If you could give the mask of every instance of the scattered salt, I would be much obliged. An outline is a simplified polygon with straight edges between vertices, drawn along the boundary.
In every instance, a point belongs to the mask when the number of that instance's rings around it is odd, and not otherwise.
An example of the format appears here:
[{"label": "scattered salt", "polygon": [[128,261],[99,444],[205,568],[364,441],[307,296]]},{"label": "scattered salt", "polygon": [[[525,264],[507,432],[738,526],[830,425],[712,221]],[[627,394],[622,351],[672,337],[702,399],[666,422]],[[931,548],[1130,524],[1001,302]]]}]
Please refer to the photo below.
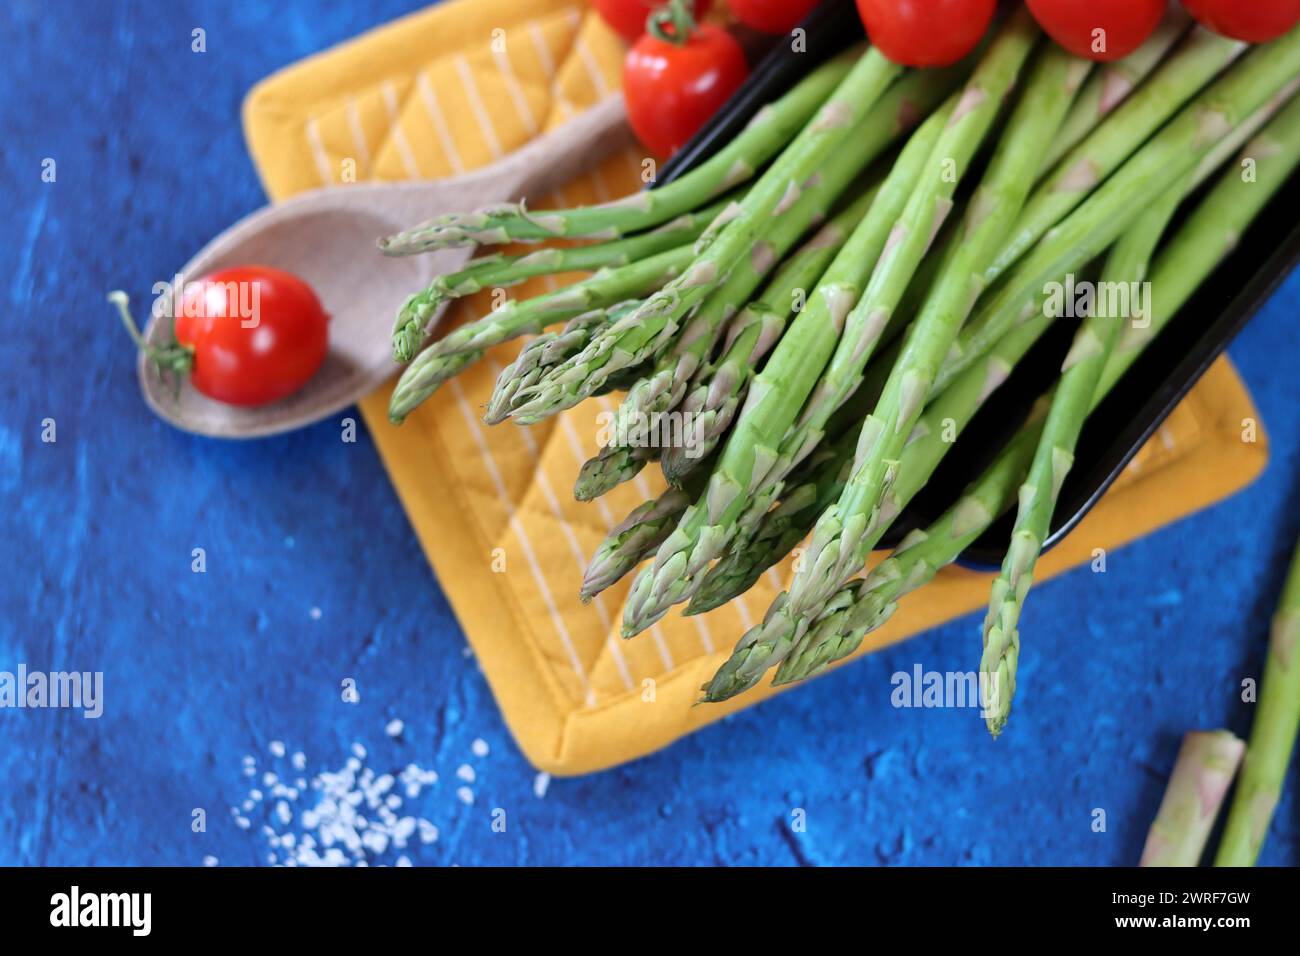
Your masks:
[{"label": "scattered salt", "polygon": [[401,735],[404,728],[404,722],[399,719],[395,719],[386,724],[385,731],[388,736],[396,738]]},{"label": "scattered salt", "polygon": [[291,762],[295,770],[303,770],[306,766],[306,758],[304,753],[300,751],[294,753],[291,759]]},{"label": "scattered salt", "polygon": [[312,620],[320,620],[322,616],[321,608],[314,606],[309,610],[309,615]]},{"label": "scattered salt", "polygon": [[535,796],[540,799],[545,797],[551,780],[550,774],[545,772],[539,772],[534,779],[533,790]]},{"label": "scattered salt", "polygon": [[474,795],[472,790],[466,786],[461,786],[456,790],[457,797],[466,805],[473,805],[474,801]]},{"label": "scattered salt", "polygon": [[471,745],[471,752],[477,757],[481,758],[486,757],[489,753],[489,745],[481,738],[476,738]]},{"label": "scattered salt", "polygon": [[284,743],[278,740],[273,740],[268,743],[268,748],[271,754],[277,758],[282,758],[285,756],[286,750]]},{"label": "scattered salt", "polygon": [[207,855],[203,857],[203,865],[206,867],[214,867],[218,865],[218,858],[211,855]]},{"label": "scattered salt", "polygon": [[467,764],[462,764],[456,771],[457,777],[468,783],[473,783],[476,778],[475,770]]}]

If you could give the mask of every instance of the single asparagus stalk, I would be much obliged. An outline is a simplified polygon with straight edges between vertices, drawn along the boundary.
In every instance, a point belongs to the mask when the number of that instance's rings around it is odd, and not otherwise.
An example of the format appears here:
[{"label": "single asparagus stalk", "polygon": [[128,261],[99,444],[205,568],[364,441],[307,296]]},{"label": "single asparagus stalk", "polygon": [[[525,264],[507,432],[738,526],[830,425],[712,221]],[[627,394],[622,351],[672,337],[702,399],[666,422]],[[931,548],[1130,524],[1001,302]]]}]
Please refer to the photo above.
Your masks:
[{"label": "single asparagus stalk", "polygon": [[[925,584],[976,540],[1011,505],[1036,449],[1047,405],[1044,401],[986,472],[964,492],[962,498],[928,529],[913,533],[864,579],[840,590],[812,629],[800,655],[792,655],[779,667],[776,680],[783,683],[810,677],[856,650],[864,636],[890,619],[902,597]],[[1244,183],[1236,166],[1229,168],[1155,258],[1148,277],[1151,288],[1160,290],[1158,308],[1152,310],[1149,323],[1129,325],[1106,365],[1093,400],[1094,409],[1126,373],[1148,343],[1156,337],[1237,242],[1239,237],[1300,163],[1300,99],[1287,106],[1244,151],[1258,160],[1256,182]],[[1157,206],[1141,215],[1124,241],[1130,254],[1127,263],[1115,265],[1118,274],[1139,279],[1166,224],[1167,205]],[[1206,173],[1203,163],[1196,178]]]},{"label": "single asparagus stalk", "polygon": [[1043,164],[1045,170],[1053,168],[1062,157],[1088,136],[1099,123],[1112,113],[1161,62],[1169,51],[1187,31],[1191,19],[1181,6],[1171,4],[1164,19],[1144,44],[1131,54],[1119,60],[1102,64],[1093,73],[1080,91],[1068,116],[1050,143]]},{"label": "single asparagus stalk", "polygon": [[[1119,337],[1123,317],[1102,314],[1106,310],[1096,310],[1082,324],[1065,359],[1029,472],[1019,491],[1019,506],[1010,544],[1000,572],[993,582],[989,609],[983,625],[984,652],[981,662],[981,686],[991,692],[983,711],[990,732],[995,739],[1005,726],[1014,693],[1019,650],[1018,622],[1023,603],[1032,584],[1034,568],[1050,529],[1060,491],[1073,463],[1076,444],[1092,404],[1098,381]],[[1185,186],[1176,186],[1159,201],[1156,216],[1168,221],[1185,193]],[[1122,239],[1113,254],[1118,265],[1108,265],[1106,275],[1122,275],[1118,267],[1130,255]]]},{"label": "single asparagus stalk", "polygon": [[783,333],[790,315],[818,282],[854,230],[869,212],[878,190],[865,190],[821,229],[784,263],[763,291],[762,300],[747,307],[729,327],[720,360],[701,369],[690,382],[680,405],[685,432],[681,446],[665,449],[661,464],[665,477],[671,482],[679,481],[698,466],[726,434],[760,364]]},{"label": "single asparagus stalk", "polygon": [[721,554],[745,505],[745,489],[762,478],[776,460],[776,446],[828,360],[845,318],[885,244],[889,228],[902,210],[953,108],[951,101],[932,114],[908,140],[872,204],[871,209],[842,248],[752,384],[743,407],[710,478],[707,493],[692,504],[660,548],[651,567],[643,570],[633,584],[624,613],[624,635],[631,636],[654,623],[671,605],[689,597],[698,583],[681,572],[696,574]]},{"label": "single asparagus stalk", "polygon": [[1160,126],[1246,48],[1244,43],[1223,37],[1197,26],[1153,75],[1061,161],[1029,200],[1009,237],[988,267],[986,278],[989,282],[1004,273],[1129,157]]},{"label": "single asparagus stalk", "polygon": [[549,248],[519,256],[506,256],[499,253],[476,259],[459,272],[436,277],[427,288],[409,297],[398,310],[393,331],[394,360],[404,363],[413,359],[427,336],[427,327],[441,305],[449,300],[474,294],[484,289],[510,287],[534,277],[572,272],[590,272],[632,264],[653,255],[694,242],[725,206],[721,201],[699,211],[686,213],[653,231],[616,241],[566,248]]},{"label": "single asparagus stalk", "polygon": [[1198,866],[1216,818],[1245,750],[1245,743],[1227,730],[1209,732],[1190,732],[1184,737],[1165,793],[1146,840],[1139,865],[1145,867]]},{"label": "single asparagus stalk", "polygon": [[[753,268],[757,262],[768,266],[786,253],[860,169],[882,152],[899,132],[905,129],[946,90],[951,88],[959,72],[953,69],[932,73],[917,73],[893,86],[854,126],[846,140],[855,146],[832,154],[821,170],[786,197],[793,203],[764,229],[761,241],[753,227],[759,220],[739,207],[719,218],[724,224],[712,237],[708,230],[700,243],[709,243],[701,258],[730,262],[722,289],[710,295],[681,338],[684,344],[677,352],[665,356],[659,371],[629,396],[622,414],[629,423],[643,422],[650,412],[673,407],[683,396],[691,375],[700,368],[733,304],[747,301],[766,271]],[[534,399],[516,416],[527,425],[578,403],[612,371],[642,361],[664,347],[677,329],[679,318],[706,289],[690,288],[680,294],[670,285],[659,297],[653,297],[643,312],[628,317],[550,378],[534,387]],[[727,251],[738,242],[752,245],[750,256]]]},{"label": "single asparagus stalk", "polygon": [[831,61],[816,70],[779,99],[760,111],[741,134],[694,171],[658,189],[642,191],[612,202],[579,208],[531,212],[523,202],[435,218],[380,242],[380,249],[386,254],[404,254],[407,250],[424,251],[451,246],[580,237],[610,239],[658,226],[707,203],[753,177],[761,167],[787,145],[855,67],[853,53]]},{"label": "single asparagus stalk", "polygon": [[[874,533],[881,521],[885,496],[898,477],[900,457],[954,336],[981,290],[982,268],[1010,228],[1023,202],[1036,165],[1035,145],[1050,137],[1060,123],[1082,77],[1073,60],[1050,46],[1039,60],[999,142],[989,168],[968,210],[963,240],[916,319],[898,362],[894,365],[876,407],[862,425],[854,474],[838,503],[819,518],[802,572],[796,574],[781,613],[770,615],[760,634],[747,635],[741,643],[751,647],[740,683],[759,679],[767,665],[778,663],[800,635],[805,624],[865,560]],[[709,693],[728,691],[731,675],[720,674],[724,682]]]},{"label": "single asparagus stalk", "polygon": [[688,245],[649,257],[629,266],[603,270],[576,284],[523,302],[514,300],[484,317],[458,328],[420,353],[403,372],[389,408],[390,421],[399,425],[411,410],[431,395],[445,381],[470,363],[446,359],[458,359],[461,353],[481,354],[488,348],[522,335],[539,332],[547,326],[602,308],[644,295],[662,286],[691,262],[693,253]]},{"label": "single asparagus stalk", "polygon": [[1253,866],[1257,860],[1282,788],[1300,724],[1300,551],[1298,547],[1273,621],[1262,686],[1243,767],[1215,860],[1215,866]]}]

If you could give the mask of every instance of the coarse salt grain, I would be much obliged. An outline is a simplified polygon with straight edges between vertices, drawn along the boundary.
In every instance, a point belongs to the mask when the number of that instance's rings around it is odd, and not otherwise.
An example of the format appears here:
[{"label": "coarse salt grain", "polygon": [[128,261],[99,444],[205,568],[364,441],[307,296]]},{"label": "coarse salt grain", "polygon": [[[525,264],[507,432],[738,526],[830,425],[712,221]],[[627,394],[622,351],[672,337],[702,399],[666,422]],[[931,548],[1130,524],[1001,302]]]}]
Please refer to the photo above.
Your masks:
[{"label": "coarse salt grain", "polygon": [[551,775],[546,772],[539,772],[534,779],[533,788],[534,795],[538,798],[544,798],[547,792],[551,779]]},{"label": "coarse salt grain", "polygon": [[462,786],[456,789],[457,797],[466,805],[473,805],[474,801],[474,795],[472,790],[466,786]]},{"label": "coarse salt grain", "polygon": [[278,740],[273,740],[268,743],[268,748],[271,754],[278,758],[282,758],[285,756],[286,750],[284,743]]},{"label": "coarse salt grain", "polygon": [[482,758],[487,756],[489,752],[489,747],[486,741],[481,738],[476,738],[471,745],[471,751],[477,757]]},{"label": "coarse salt grain", "polygon": [[399,719],[394,719],[387,724],[385,728],[385,733],[390,737],[398,737],[402,732],[404,728],[404,722]]},{"label": "coarse salt grain", "polygon": [[458,779],[459,778],[467,783],[473,783],[476,778],[475,770],[467,764],[462,764],[456,771]]},{"label": "coarse salt grain", "polygon": [[217,857],[210,855],[203,856],[203,865],[206,867],[216,867],[219,861]]}]

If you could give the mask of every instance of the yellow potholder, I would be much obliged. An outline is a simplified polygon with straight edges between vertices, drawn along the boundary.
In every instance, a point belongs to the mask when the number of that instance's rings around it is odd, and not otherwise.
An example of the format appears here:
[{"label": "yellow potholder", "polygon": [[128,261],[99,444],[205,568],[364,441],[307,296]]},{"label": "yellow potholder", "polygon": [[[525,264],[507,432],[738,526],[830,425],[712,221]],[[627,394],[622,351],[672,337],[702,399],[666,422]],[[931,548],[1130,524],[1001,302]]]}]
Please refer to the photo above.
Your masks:
[{"label": "yellow potholder", "polygon": [[[790,577],[788,564],[774,569],[743,598],[700,618],[669,617],[631,642],[617,636],[626,580],[584,607],[576,595],[585,564],[612,524],[663,487],[653,469],[591,504],[576,503],[570,492],[580,464],[597,450],[597,414],[615,407],[606,397],[531,429],[483,426],[479,417],[496,376],[518,347],[507,344],[441,390],[399,429],[387,422],[388,387],[369,397],[361,407],[407,512],[520,746],[535,766],[557,774],[580,774],[636,758],[774,692],[766,684],[724,705],[694,706],[700,688]],[[280,72],[254,88],[245,103],[245,136],[271,198],[344,181],[344,168],[364,179],[443,177],[491,162],[602,98],[619,84],[623,43],[579,0],[456,0],[404,18]],[[1229,362],[1217,362],[1078,529],[1039,563],[1039,580],[1088,560],[1097,548],[1112,549],[1243,487],[1259,473],[1268,458],[1264,440],[1243,441],[1242,424],[1257,414]],[[990,576],[952,567],[907,601],[887,626],[867,638],[862,654],[985,605]],[[549,197],[528,197],[533,206],[589,204],[640,188],[640,154],[629,150]],[[491,306],[487,293],[458,303],[447,323],[479,315]],[[517,296],[530,296],[573,278],[559,277],[513,289]],[[980,651],[973,633],[969,654],[973,667]]]}]

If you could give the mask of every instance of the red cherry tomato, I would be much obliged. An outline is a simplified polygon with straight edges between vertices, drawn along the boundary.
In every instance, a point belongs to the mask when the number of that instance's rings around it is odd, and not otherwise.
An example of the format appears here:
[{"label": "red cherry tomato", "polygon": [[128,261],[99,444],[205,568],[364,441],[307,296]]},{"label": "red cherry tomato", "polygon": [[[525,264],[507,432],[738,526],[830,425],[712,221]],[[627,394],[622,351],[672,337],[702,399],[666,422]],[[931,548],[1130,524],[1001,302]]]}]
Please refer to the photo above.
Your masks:
[{"label": "red cherry tomato", "polygon": [[1195,19],[1209,29],[1224,36],[1252,43],[1262,43],[1278,38],[1300,23],[1300,0],[1183,0],[1183,4]]},{"label": "red cherry tomato", "polygon": [[817,5],[820,0],[729,0],[728,6],[736,18],[746,25],[761,32],[775,35],[791,32]]},{"label": "red cherry tomato", "polygon": [[900,64],[917,67],[945,66],[956,62],[972,51],[986,33],[995,11],[997,0],[857,0],[858,10],[870,40],[889,59]]},{"label": "red cherry tomato", "polygon": [[187,285],[176,311],[175,332],[177,343],[192,352],[191,382],[198,391],[216,400],[232,405],[251,406],[272,402],[296,392],[317,372],[328,350],[328,318],[313,290],[295,275],[262,265],[222,269]]},{"label": "red cherry tomato", "polygon": [[[647,19],[656,9],[663,5],[663,0],[593,0],[592,5],[607,24],[631,43],[635,42],[646,30]],[[711,7],[712,0],[694,0],[694,13],[697,18],[702,18]]]},{"label": "red cherry tomato", "polygon": [[[624,92],[630,124],[643,144],[660,156],[669,156],[687,142],[739,87],[749,73],[741,46],[730,34],[718,27],[706,24],[662,38],[651,32],[641,37],[628,52],[624,66]],[[682,35],[688,36],[683,43],[675,39]]]},{"label": "red cherry tomato", "polygon": [[1038,23],[1058,44],[1077,56],[1099,61],[1111,61],[1127,56],[1147,40],[1165,15],[1167,0],[1025,0]]}]

